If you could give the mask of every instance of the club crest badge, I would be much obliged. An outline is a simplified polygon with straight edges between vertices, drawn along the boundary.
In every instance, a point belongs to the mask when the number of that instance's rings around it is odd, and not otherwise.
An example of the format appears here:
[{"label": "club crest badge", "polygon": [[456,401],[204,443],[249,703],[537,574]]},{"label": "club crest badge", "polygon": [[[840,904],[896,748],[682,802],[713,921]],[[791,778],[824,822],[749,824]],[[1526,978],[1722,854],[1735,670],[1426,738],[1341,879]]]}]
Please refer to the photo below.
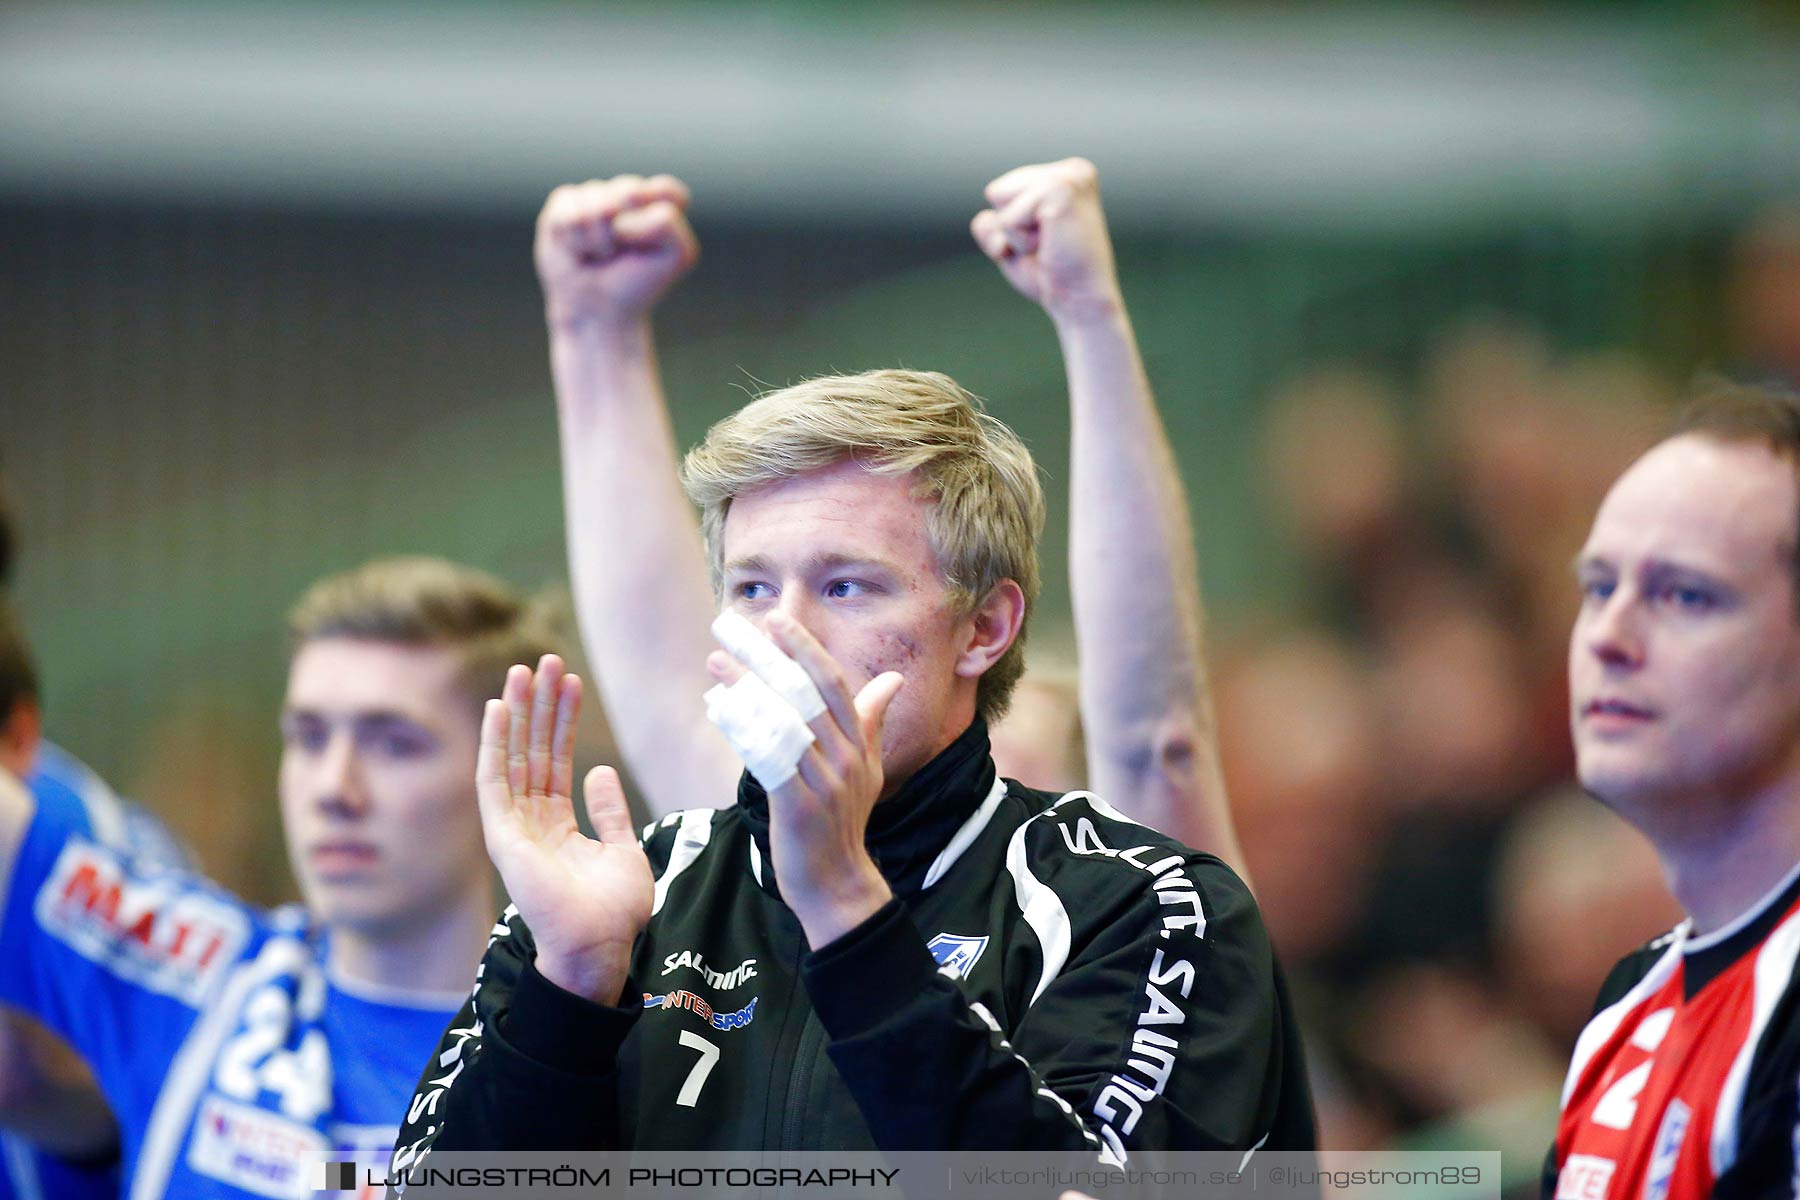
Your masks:
[{"label": "club crest badge", "polygon": [[930,939],[927,945],[940,969],[940,973],[956,979],[965,979],[986,948],[990,939],[986,936],[969,936],[940,933]]}]

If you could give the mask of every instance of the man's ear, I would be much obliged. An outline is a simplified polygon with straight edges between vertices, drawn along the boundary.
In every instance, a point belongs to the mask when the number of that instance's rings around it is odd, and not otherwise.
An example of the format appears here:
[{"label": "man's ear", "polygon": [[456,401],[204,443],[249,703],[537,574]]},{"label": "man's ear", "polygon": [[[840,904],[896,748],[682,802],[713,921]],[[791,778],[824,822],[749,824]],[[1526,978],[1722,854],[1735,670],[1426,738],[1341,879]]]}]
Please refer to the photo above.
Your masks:
[{"label": "man's ear", "polygon": [[1026,604],[1021,588],[1012,579],[1004,579],[992,587],[968,617],[969,633],[955,665],[955,673],[960,677],[977,678],[994,666],[1018,638],[1024,620]]},{"label": "man's ear", "polygon": [[28,774],[42,734],[41,712],[35,699],[25,697],[17,700],[0,721],[0,767],[22,779]]}]

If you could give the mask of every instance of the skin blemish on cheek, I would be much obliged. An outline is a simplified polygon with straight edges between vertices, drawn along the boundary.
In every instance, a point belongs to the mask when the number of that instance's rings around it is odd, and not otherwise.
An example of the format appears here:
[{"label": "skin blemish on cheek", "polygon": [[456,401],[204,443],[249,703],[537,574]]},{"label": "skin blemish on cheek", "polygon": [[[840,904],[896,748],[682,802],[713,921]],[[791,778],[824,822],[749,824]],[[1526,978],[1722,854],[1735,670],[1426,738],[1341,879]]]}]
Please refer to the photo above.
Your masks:
[{"label": "skin blemish on cheek", "polygon": [[894,670],[906,675],[910,666],[924,656],[924,651],[917,638],[903,633],[893,632],[881,635],[872,653],[857,664],[862,673],[869,679],[885,671]]}]

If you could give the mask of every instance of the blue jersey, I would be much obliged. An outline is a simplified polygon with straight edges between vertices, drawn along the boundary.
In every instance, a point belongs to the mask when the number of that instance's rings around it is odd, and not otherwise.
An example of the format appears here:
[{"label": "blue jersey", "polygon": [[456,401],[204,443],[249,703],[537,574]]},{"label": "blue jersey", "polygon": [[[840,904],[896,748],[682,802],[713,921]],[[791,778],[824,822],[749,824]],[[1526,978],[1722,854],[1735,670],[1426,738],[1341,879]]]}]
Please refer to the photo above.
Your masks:
[{"label": "blue jersey", "polygon": [[327,978],[325,935],[298,906],[263,913],[192,874],[155,867],[70,830],[65,810],[42,803],[20,851],[0,928],[0,999],[37,1017],[87,1057],[119,1121],[129,1198],[310,1197],[322,1154],[333,1151],[384,1151],[390,1147],[418,1075],[460,999],[377,994]]},{"label": "blue jersey", "polygon": [[0,1134],[0,1197],[4,1200],[116,1200],[121,1190],[119,1170],[115,1164],[87,1167],[75,1165],[54,1156],[37,1151],[21,1138]]},{"label": "blue jersey", "polygon": [[[185,867],[188,859],[176,839],[149,813],[120,799],[93,770],[56,746],[41,742],[25,784],[41,808],[58,815],[70,832],[88,836],[149,862]],[[113,1166],[75,1166],[60,1158],[40,1152],[23,1139],[0,1131],[0,1200],[100,1200],[120,1194],[119,1171]]]},{"label": "blue jersey", "polygon": [[51,804],[64,815],[71,832],[83,834],[148,864],[187,869],[194,866],[190,855],[166,827],[142,808],[119,797],[93,770],[69,753],[48,742],[41,742],[33,759],[32,770],[24,782],[40,806]]}]

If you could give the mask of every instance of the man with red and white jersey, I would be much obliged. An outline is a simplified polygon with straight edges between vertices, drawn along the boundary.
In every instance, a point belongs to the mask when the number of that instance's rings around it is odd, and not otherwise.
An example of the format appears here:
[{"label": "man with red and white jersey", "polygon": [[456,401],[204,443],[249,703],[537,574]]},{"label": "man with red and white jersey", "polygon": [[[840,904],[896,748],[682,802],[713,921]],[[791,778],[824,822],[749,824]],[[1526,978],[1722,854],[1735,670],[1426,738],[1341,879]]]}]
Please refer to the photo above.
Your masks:
[{"label": "man with red and white jersey", "polygon": [[1718,384],[1696,398],[1672,435],[1645,454],[1612,486],[1577,562],[1583,600],[1569,647],[1572,724],[1582,784],[1650,838],[1688,920],[1620,962],[1603,986],[1596,1013],[1578,1040],[1565,1088],[1556,1140],[1546,1171],[1545,1196],[1561,1200],[1795,1196],[1800,1191],[1800,990],[1794,986],[1800,951],[1800,397]]}]

